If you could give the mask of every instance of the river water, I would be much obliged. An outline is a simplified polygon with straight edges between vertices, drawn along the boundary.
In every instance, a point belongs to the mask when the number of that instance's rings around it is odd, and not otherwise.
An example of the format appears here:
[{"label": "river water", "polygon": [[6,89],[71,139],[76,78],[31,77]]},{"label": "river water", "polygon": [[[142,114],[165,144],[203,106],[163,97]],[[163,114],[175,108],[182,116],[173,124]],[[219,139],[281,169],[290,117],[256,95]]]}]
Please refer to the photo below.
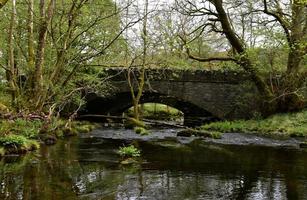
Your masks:
[{"label": "river water", "polygon": [[[53,146],[43,147],[38,151],[22,157],[6,157],[0,163],[0,199],[58,200],[91,199],[111,200],[116,199],[122,200],[147,199],[158,200],[237,199],[253,199],[257,200],[266,199],[298,199],[302,200],[307,199],[307,150],[291,147],[274,147],[258,145],[240,145],[207,143],[197,139],[193,141],[185,139],[180,141],[166,134],[173,134],[176,130],[152,130],[154,137],[136,137],[129,131],[121,129],[101,129],[88,134],[62,141]],[[125,166],[119,164],[120,158],[117,152],[118,147],[132,143],[142,150],[141,162]],[[125,140],[120,136],[126,135]]]}]

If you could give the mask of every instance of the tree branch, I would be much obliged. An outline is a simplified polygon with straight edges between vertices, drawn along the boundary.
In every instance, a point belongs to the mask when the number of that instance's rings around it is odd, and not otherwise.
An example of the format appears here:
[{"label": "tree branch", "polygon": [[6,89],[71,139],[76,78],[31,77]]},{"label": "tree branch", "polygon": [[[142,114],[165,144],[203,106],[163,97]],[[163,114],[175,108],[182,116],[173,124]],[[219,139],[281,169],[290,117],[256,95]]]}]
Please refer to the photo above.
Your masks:
[{"label": "tree branch", "polygon": [[189,48],[187,47],[187,43],[186,39],[182,36],[179,35],[180,38],[183,42],[186,49],[186,52],[189,58],[195,60],[200,61],[198,62],[203,62],[220,61],[232,61],[237,63],[239,61],[235,59],[230,57],[215,57],[203,58],[192,55]]},{"label": "tree branch", "polygon": [[289,46],[292,44],[291,36],[289,31],[289,27],[287,23],[282,17],[282,16],[279,15],[278,12],[273,12],[268,10],[267,0],[263,0],[264,5],[264,9],[263,11],[264,13],[273,17],[279,22],[282,27],[284,32],[286,35],[286,36]]}]

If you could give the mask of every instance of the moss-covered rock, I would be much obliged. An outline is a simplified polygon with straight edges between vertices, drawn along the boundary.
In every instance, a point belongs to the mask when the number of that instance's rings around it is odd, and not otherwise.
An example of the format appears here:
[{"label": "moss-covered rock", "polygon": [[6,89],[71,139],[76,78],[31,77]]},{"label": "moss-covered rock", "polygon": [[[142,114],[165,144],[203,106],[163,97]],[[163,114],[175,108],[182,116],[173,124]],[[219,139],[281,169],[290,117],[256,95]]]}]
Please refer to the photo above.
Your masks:
[{"label": "moss-covered rock", "polygon": [[120,160],[120,164],[125,165],[130,165],[138,163],[138,160],[134,158],[127,158],[125,159],[121,161]]},{"label": "moss-covered rock", "polygon": [[134,130],[137,134],[144,135],[149,135],[150,133],[148,130],[142,127],[135,127]]},{"label": "moss-covered rock", "polygon": [[5,154],[5,149],[2,147],[0,147],[0,157],[3,157]]},{"label": "moss-covered rock", "polygon": [[134,118],[127,118],[127,119],[124,124],[125,128],[129,129],[133,129],[135,127],[139,127],[146,128],[146,126],[144,122],[136,119]]},{"label": "moss-covered rock", "polygon": [[5,154],[16,154],[25,153],[28,151],[32,151],[38,149],[40,145],[39,144],[37,141],[30,139],[20,135],[11,134],[0,138],[0,142],[1,148],[4,148],[5,152]]},{"label": "moss-covered rock", "polygon": [[220,133],[216,132],[211,132],[203,130],[200,130],[188,128],[178,132],[177,135],[177,136],[186,137],[196,136],[199,137],[206,137],[218,139],[222,137],[221,136]]}]

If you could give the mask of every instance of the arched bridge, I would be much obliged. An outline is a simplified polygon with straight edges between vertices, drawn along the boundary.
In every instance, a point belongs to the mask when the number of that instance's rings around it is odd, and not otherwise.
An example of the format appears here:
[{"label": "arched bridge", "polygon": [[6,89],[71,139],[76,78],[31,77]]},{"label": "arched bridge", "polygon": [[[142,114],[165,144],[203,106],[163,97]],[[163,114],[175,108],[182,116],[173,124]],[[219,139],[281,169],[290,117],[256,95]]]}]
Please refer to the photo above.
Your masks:
[{"label": "arched bridge", "polygon": [[[229,119],[242,118],[250,116],[253,110],[257,110],[258,105],[255,98],[256,90],[251,83],[247,75],[229,71],[228,72],[199,70],[185,70],[163,69],[146,69],[146,81],[144,90],[141,98],[140,103],[148,103],[148,102],[165,104],[181,110],[184,114],[184,125],[191,126],[199,125],[208,121],[219,119]],[[126,68],[111,68],[106,70],[105,77],[109,77],[109,83],[113,89],[109,96],[103,97],[93,93],[87,96],[87,103],[81,114],[93,114],[121,116],[124,111],[133,106],[129,85],[127,79],[128,70],[131,75],[133,84],[136,89],[137,85],[137,80],[139,77],[139,73],[136,69],[130,70]]]}]

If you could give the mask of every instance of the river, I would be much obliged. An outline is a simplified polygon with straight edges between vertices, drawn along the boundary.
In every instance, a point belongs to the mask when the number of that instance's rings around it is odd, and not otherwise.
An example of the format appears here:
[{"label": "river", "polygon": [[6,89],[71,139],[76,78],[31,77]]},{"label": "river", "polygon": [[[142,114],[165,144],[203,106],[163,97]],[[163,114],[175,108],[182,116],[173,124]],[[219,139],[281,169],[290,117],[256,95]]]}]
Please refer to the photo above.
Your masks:
[{"label": "river", "polygon": [[[307,199],[307,150],[293,147],[260,145],[243,145],[207,143],[197,139],[193,140],[187,139],[178,140],[171,136],[176,130],[167,129],[151,131],[154,136],[147,137],[135,136],[130,130],[104,128],[63,141],[59,141],[55,146],[43,146],[40,150],[21,157],[15,156],[6,157],[0,161],[0,199],[7,200],[19,199],[34,200],[55,200],[94,199],[109,200],[113,199],[124,200],[165,200],[250,199],[260,200],[265,199]],[[126,166],[119,163],[120,157],[117,151],[120,146],[127,145],[132,142],[140,148],[142,153],[141,162]]]}]

